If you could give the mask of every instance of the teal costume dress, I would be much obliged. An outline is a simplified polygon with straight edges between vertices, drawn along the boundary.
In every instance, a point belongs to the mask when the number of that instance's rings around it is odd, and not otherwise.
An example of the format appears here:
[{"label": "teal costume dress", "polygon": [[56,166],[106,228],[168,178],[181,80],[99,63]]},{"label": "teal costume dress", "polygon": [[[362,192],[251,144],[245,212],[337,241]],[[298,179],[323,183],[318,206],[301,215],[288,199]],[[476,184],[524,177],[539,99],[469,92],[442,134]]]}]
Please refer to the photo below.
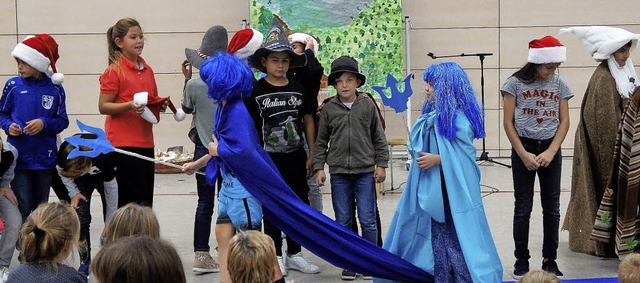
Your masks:
[{"label": "teal costume dress", "polygon": [[[413,157],[405,189],[391,223],[383,248],[399,256],[433,275],[436,260],[433,249],[438,250],[444,243],[432,242],[432,221],[445,222],[445,209],[449,209],[466,266],[473,282],[502,282],[503,270],[486,218],[480,193],[480,172],[476,162],[476,149],[473,143],[473,129],[463,111],[459,110],[455,120],[456,134],[455,139],[449,140],[439,134],[436,128],[436,118],[435,111],[421,115],[417,120],[411,133],[410,152]],[[416,162],[419,152],[426,152],[440,155],[441,163],[426,170],[420,169]],[[445,182],[449,205],[444,204],[442,179]],[[374,282],[398,282],[375,278]],[[449,266],[457,263],[449,261]],[[436,252],[436,256],[441,256]]]}]

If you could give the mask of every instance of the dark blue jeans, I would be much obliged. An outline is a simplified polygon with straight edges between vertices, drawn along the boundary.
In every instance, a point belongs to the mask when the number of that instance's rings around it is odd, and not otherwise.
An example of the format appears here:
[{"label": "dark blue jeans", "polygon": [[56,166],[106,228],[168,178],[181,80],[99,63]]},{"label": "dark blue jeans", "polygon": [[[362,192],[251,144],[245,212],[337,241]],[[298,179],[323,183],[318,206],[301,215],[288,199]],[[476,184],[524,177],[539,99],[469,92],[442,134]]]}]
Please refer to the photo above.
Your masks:
[{"label": "dark blue jeans", "polygon": [[[560,188],[562,161],[561,152],[558,151],[551,162],[547,167],[541,167],[536,170],[530,171],[526,168],[522,160],[512,148],[512,155],[511,155],[515,202],[514,203],[513,236],[515,243],[515,249],[514,254],[517,259],[530,259],[530,254],[528,248],[530,217],[532,211],[534,191],[534,184],[537,173],[540,185],[540,193],[543,216],[543,242],[542,253],[543,257],[555,260],[557,255],[560,213],[559,208]],[[536,140],[520,137],[522,143],[527,152],[537,155],[541,153],[547,149],[551,143],[553,139],[543,140]]]},{"label": "dark blue jeans", "polygon": [[375,244],[377,243],[376,208],[376,202],[375,181],[373,177],[373,172],[369,173],[355,174],[331,174],[330,178],[332,195],[332,203],[334,208],[336,221],[345,227],[350,228],[353,220],[352,213],[352,208],[355,197],[357,210],[357,215],[362,231],[362,237]]},{"label": "dark blue jeans", "polygon": [[18,201],[18,207],[24,221],[32,211],[36,209],[39,204],[48,202],[49,195],[52,176],[55,170],[15,170],[15,176],[11,184],[13,190]]},{"label": "dark blue jeans", "polygon": [[[214,208],[215,194],[215,186],[208,185],[206,178],[204,175],[195,174],[197,185],[198,200],[195,214],[194,229],[194,239],[193,243],[195,252],[204,251],[209,252],[210,250],[209,240],[210,240],[212,217]],[[194,161],[205,155],[208,154],[208,149],[198,140],[195,146]],[[204,172],[204,167],[199,171]]]}]

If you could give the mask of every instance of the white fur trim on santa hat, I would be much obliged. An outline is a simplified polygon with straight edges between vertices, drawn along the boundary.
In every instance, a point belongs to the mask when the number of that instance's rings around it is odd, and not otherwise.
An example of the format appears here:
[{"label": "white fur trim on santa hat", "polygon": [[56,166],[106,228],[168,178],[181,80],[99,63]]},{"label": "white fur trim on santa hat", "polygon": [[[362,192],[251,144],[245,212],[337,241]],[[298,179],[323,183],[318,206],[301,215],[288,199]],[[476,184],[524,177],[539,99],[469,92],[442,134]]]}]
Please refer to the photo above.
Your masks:
[{"label": "white fur trim on santa hat", "polygon": [[253,35],[249,42],[243,47],[234,52],[233,55],[243,60],[254,54],[257,49],[259,49],[263,42],[264,37],[263,34],[258,31],[254,29],[250,29],[253,31]]},{"label": "white fur trim on santa hat", "polygon": [[601,61],[606,60],[614,53],[629,42],[632,41],[631,50],[637,47],[640,36],[639,34],[635,34],[620,28],[605,26],[589,26],[587,27],[572,27],[560,29],[559,34],[570,33],[577,35],[596,61]]},{"label": "white fur trim on santa hat", "polygon": [[174,114],[174,119],[179,122],[183,121],[186,117],[186,114],[182,108],[177,108],[175,113]]},{"label": "white fur trim on santa hat", "polygon": [[316,55],[317,56],[319,46],[318,42],[313,36],[303,33],[294,33],[288,36],[289,41],[292,45],[295,41],[296,42],[302,43],[304,47],[305,46],[307,41],[310,37],[313,41],[314,45],[313,51],[315,56]]},{"label": "white fur trim on santa hat", "polygon": [[534,48],[530,48],[528,55],[528,62],[536,64],[561,63],[566,62],[566,48],[563,46],[554,46],[556,47]]},{"label": "white fur trim on santa hat", "polygon": [[[60,73],[53,73],[53,69],[51,68],[51,64],[50,59],[35,49],[23,43],[18,43],[14,48],[11,54],[13,57],[21,60],[26,63],[30,66],[39,71],[51,78],[53,83],[57,85],[61,85],[64,79],[64,75]],[[25,40],[33,37],[35,36],[28,36]]]}]

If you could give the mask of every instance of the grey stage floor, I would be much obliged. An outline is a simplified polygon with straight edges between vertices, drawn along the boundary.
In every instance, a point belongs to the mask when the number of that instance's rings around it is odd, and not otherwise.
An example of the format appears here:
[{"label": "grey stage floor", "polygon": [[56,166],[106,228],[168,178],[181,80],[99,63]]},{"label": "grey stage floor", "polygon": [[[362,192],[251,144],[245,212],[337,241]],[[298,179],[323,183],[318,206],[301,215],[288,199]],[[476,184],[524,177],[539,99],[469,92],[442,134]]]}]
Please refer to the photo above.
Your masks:
[{"label": "grey stage floor", "polygon": [[[192,247],[194,214],[197,199],[195,181],[194,177],[181,174],[156,174],[156,195],[154,199],[154,209],[160,221],[162,236],[174,244],[182,258],[188,282],[218,282],[218,274],[195,275],[191,270],[193,251]],[[495,164],[486,162],[480,166],[482,174],[483,195],[488,194],[493,186],[498,191],[483,198],[485,209],[504,269],[504,280],[512,280],[511,275],[515,259],[513,255],[512,225],[513,207],[511,169]],[[615,259],[603,259],[588,255],[571,252],[568,248],[568,232],[561,230],[558,254],[558,263],[566,278],[616,277],[619,261]],[[321,267],[321,273],[311,275],[303,274],[296,271],[290,271],[287,280],[298,282],[341,282],[339,269],[305,250],[307,259]],[[532,269],[539,269],[541,261],[542,231],[542,217],[539,199],[537,195],[531,220],[530,245],[532,256],[530,261]],[[388,226],[403,188],[386,193],[378,199],[384,234]],[[561,202],[562,223],[570,196],[571,158],[564,158],[563,163],[563,172]],[[97,240],[102,229],[100,203],[94,194],[95,201],[92,210],[94,220],[91,226],[94,254],[98,251]],[[397,159],[394,163],[394,184],[396,188],[406,177],[405,162]],[[330,187],[326,186],[323,192],[324,213],[333,219],[331,203]],[[387,179],[384,184],[386,190],[390,187],[390,173],[387,169]],[[214,234],[212,233],[210,245],[216,247]],[[510,159],[496,159],[500,162],[509,163]],[[18,265],[15,255],[12,268]],[[362,281],[362,277],[355,280]]]}]

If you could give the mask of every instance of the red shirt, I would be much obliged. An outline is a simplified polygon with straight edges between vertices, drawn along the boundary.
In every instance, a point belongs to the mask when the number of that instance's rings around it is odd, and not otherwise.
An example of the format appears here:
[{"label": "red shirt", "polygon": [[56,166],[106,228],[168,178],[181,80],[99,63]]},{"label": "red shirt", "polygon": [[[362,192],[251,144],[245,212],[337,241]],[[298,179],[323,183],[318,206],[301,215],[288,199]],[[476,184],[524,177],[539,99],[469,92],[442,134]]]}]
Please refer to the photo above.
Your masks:
[{"label": "red shirt", "polygon": [[[140,70],[137,65],[121,54],[119,62],[113,63],[103,73],[100,78],[100,94],[115,95],[114,103],[119,103],[128,102],[133,100],[133,94],[140,92],[148,92],[149,96],[149,101],[155,101],[158,97],[158,93],[153,71],[146,63],[142,57],[137,57],[144,67]],[[107,115],[105,123],[105,130],[107,138],[115,147],[125,147],[154,148],[152,124],[145,120],[133,110],[130,110],[119,114]],[[157,120],[160,120],[159,113],[160,104],[146,106],[155,114]]]}]

